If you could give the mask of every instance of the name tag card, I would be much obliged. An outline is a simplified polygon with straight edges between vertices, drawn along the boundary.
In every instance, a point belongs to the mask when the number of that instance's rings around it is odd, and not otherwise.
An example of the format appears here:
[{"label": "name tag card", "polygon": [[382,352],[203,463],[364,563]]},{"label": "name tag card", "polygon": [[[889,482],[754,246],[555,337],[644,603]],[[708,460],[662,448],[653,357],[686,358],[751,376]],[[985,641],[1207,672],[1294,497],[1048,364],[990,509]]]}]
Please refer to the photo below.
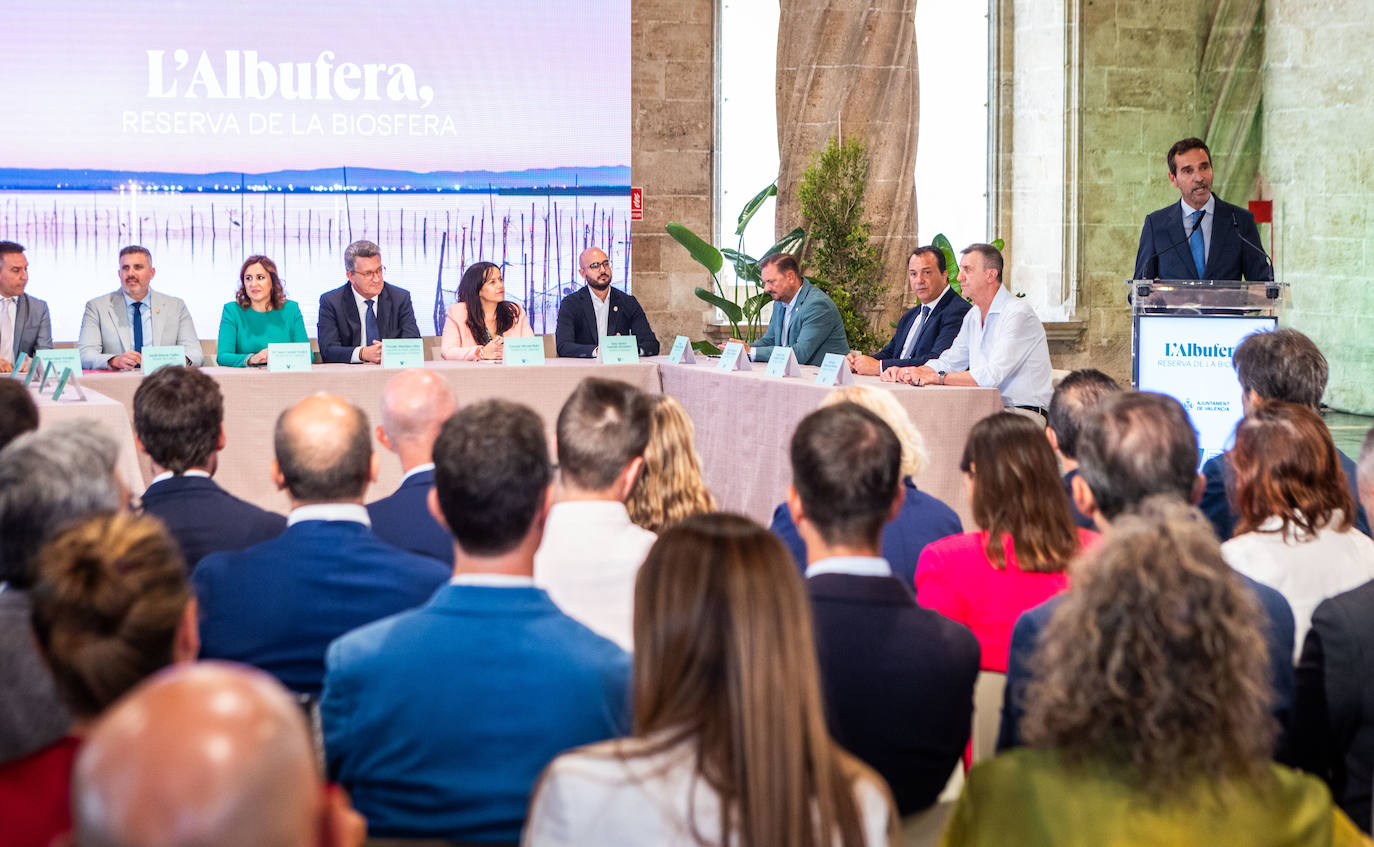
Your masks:
[{"label": "name tag card", "polygon": [[82,369],[79,351],[73,348],[62,348],[64,349],[35,350],[35,359],[41,362],[45,370],[48,364],[53,364],[56,369],[54,376],[58,376],[63,368],[69,368],[75,373],[80,373]]},{"label": "name tag card", "polygon": [[687,336],[677,335],[668,356],[669,362],[675,364],[695,364],[694,351]]},{"label": "name tag card", "polygon": [[399,339],[383,339],[381,365],[383,369],[399,369],[423,367],[423,340],[418,338],[403,338]]},{"label": "name tag card", "polygon": [[60,399],[66,387],[70,385],[79,401],[86,401],[86,397],[80,387],[76,374],[80,372],[75,372],[68,368],[63,368],[62,373],[57,382],[52,396],[52,400],[56,401]]},{"label": "name tag card", "polygon": [[597,360],[604,364],[635,364],[639,363],[638,340],[633,334],[628,336],[602,336],[599,343]]},{"label": "name tag card", "polygon": [[57,375],[56,366],[53,362],[49,361],[43,364],[43,371],[41,380],[38,389],[40,395],[47,385],[49,380]]},{"label": "name tag card", "polygon": [[309,372],[312,368],[312,354],[311,345],[307,342],[276,342],[268,344],[268,359],[267,366],[269,372]]},{"label": "name tag card", "polygon": [[27,358],[27,354],[21,350],[13,364],[12,371],[9,376],[12,379],[20,379],[22,375],[22,367]]},{"label": "name tag card", "polygon": [[177,344],[172,346],[144,346],[141,352],[141,365],[144,377],[163,367],[171,365],[186,365],[185,349]]},{"label": "name tag card", "polygon": [[35,376],[41,372],[43,368],[43,363],[37,359],[33,359],[29,369],[23,380],[24,387],[29,387],[32,383]]},{"label": "name tag card", "polygon": [[716,366],[717,370],[722,372],[745,371],[752,370],[749,356],[745,354],[743,344],[738,341],[730,341],[726,345]]},{"label": "name tag card", "polygon": [[845,356],[837,353],[827,353],[820,367],[815,383],[821,385],[834,386],[851,384],[853,382],[850,370]]},{"label": "name tag card", "polygon": [[545,364],[544,341],[540,336],[524,337],[505,338],[503,358],[505,364],[509,366],[539,366]]},{"label": "name tag card", "polygon": [[771,355],[766,370],[766,375],[772,377],[798,377],[802,375],[799,364],[792,349],[788,347],[776,347]]}]

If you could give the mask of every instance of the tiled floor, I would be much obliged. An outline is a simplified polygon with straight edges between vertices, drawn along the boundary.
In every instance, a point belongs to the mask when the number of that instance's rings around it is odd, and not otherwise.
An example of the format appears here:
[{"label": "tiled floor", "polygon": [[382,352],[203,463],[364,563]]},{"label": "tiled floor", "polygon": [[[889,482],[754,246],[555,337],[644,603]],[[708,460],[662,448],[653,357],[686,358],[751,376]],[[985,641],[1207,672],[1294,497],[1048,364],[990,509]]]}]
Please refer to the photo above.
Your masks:
[{"label": "tiled floor", "polygon": [[1330,410],[1324,410],[1323,417],[1331,431],[1337,448],[1353,459],[1357,460],[1367,431],[1374,425],[1374,417],[1347,413]]}]

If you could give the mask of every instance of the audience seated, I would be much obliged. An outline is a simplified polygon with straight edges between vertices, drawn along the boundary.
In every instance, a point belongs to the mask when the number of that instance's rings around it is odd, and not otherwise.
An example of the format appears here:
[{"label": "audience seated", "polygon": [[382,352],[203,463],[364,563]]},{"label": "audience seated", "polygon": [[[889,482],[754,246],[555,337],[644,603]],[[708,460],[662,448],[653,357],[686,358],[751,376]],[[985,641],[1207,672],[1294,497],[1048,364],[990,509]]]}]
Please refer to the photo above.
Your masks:
[{"label": "audience seated", "polygon": [[1120,386],[1110,377],[1095,368],[1072,371],[1056,386],[1048,408],[1048,422],[1046,434],[1059,459],[1066,493],[1070,493],[1070,503],[1075,524],[1081,528],[1095,529],[1091,518],[1082,514],[1072,500],[1072,479],[1078,474],[1077,441],[1084,421],[1105,397],[1120,390]]},{"label": "audience seated", "polygon": [[[1079,510],[1093,518],[1096,525],[1105,530],[1120,516],[1136,509],[1150,495],[1168,495],[1184,502],[1196,502],[1204,482],[1197,472],[1198,439],[1184,408],[1173,398],[1154,393],[1122,392],[1106,398],[1084,424],[1078,442],[1079,472],[1072,485]],[[1294,621],[1288,604],[1277,590],[1242,576],[1264,610],[1268,625],[1263,630],[1270,662],[1270,681],[1274,691],[1273,713],[1281,728],[1278,761],[1293,761],[1284,733],[1291,726],[1294,682],[1292,660]],[[1032,673],[1029,663],[1040,635],[1063,596],[1056,596],[1020,616],[1013,630],[998,747],[999,751],[1019,745],[1023,695]]]},{"label": "audience seated", "polygon": [[377,440],[400,459],[403,476],[395,493],[367,505],[368,512],[374,534],[397,547],[434,558],[448,565],[452,564],[452,537],[430,514],[426,505],[428,494],[433,486],[432,446],[442,424],[456,409],[454,394],[447,382],[433,371],[412,369],[400,372],[387,382],[381,397],[381,424],[376,431]]},{"label": "audience seated", "polygon": [[72,720],[58,698],[50,671],[41,658],[31,630],[31,589],[36,577],[35,561],[38,551],[66,522],[123,507],[128,496],[114,469],[118,451],[114,442],[85,423],[72,422],[53,426],[18,437],[0,452],[0,583],[5,586],[0,592],[0,762],[9,761],[44,747],[64,737]]},{"label": "audience seated", "polygon": [[[1301,404],[1319,412],[1328,377],[1328,362],[1312,340],[1297,330],[1284,328],[1270,332],[1256,332],[1246,337],[1234,350],[1232,360],[1242,392],[1242,407],[1247,415],[1259,401],[1277,401]],[[1219,538],[1224,541],[1233,536],[1236,519],[1228,494],[1233,485],[1234,472],[1229,461],[1229,452],[1208,459],[1203,468],[1206,485],[1199,506],[1213,524]],[[1355,528],[1369,536],[1370,532],[1366,514],[1356,491],[1356,466],[1351,459],[1338,451],[1337,456],[1357,509],[1354,519]]]},{"label": "audience seated", "polygon": [[0,767],[0,813],[6,847],[45,847],[70,828],[69,791],[72,764],[83,737],[98,715],[141,680],[169,663],[194,660],[198,647],[194,604],[177,546],[155,519],[118,512],[90,517],[60,533],[38,556],[38,581],[32,592],[32,625],[43,656],[54,677],[59,695],[74,719],[66,737],[42,749]]},{"label": "audience seated", "polygon": [[702,462],[695,446],[693,423],[679,401],[668,394],[647,395],[650,411],[650,436],[644,452],[644,464],[626,501],[626,509],[635,524],[656,534],[689,516],[715,511],[717,503],[703,480]]},{"label": "audience seated", "polygon": [[1025,415],[1003,411],[982,419],[970,431],[960,465],[971,487],[971,510],[979,530],[947,538],[927,545],[918,562],[915,578],[917,602],[971,628],[981,644],[981,668],[996,672],[1006,672],[1012,630],[1018,615],[1064,589],[1067,583],[1065,567],[1078,550],[1096,537],[1095,533],[1075,527],[1052,450],[1039,425]]},{"label": "audience seated", "polygon": [[290,696],[271,677],[249,668],[225,663],[204,662],[170,667],[136,688],[95,724],[77,758],[72,789],[75,847],[362,847],[367,825],[351,807],[344,793],[323,783],[315,763],[306,721]]},{"label": "audience seated", "polygon": [[37,407],[30,392],[21,381],[6,379],[0,381],[0,450],[21,434],[37,429],[39,420]]},{"label": "audience seated", "polygon": [[966,627],[916,604],[909,584],[895,577],[890,563],[878,554],[883,523],[901,510],[904,492],[901,470],[902,449],[896,435],[880,417],[855,404],[826,405],[801,421],[791,441],[792,482],[787,503],[810,556],[806,572],[829,728],[836,742],[879,772],[891,788],[900,813],[906,815],[934,804],[970,737],[974,685],[979,669],[979,642]]},{"label": "audience seated", "polygon": [[238,550],[281,535],[286,519],[233,496],[213,481],[220,452],[226,443],[223,421],[223,396],[216,380],[196,369],[170,365],[144,377],[134,395],[133,418],[138,444],[152,462],[155,477],[141,497],[143,511],[162,520],[179,547],[188,570],[212,552]]},{"label": "audience seated", "polygon": [[588,377],[578,385],[559,412],[556,433],[559,473],[554,505],[550,507],[541,545],[535,557],[534,581],[569,615],[628,650],[632,644],[632,613],[635,576],[656,535],[632,523],[624,504],[643,465],[650,432],[650,415],[646,395],[626,382]]},{"label": "audience seated", "polygon": [[1168,496],[1146,501],[1137,514],[1117,518],[1107,536],[1074,567],[1073,585],[1051,618],[1033,662],[1036,681],[1029,687],[1024,731],[1031,748],[1007,752],[973,767],[943,840],[945,845],[1049,845],[1170,844],[1275,846],[1368,844],[1318,780],[1270,762],[1278,727],[1269,710],[1272,696],[1263,638],[1264,617],[1255,598],[1221,556],[1215,536],[1201,514]]},{"label": "audience seated", "polygon": [[322,393],[309,396],[278,416],[275,431],[275,455],[270,471],[279,489],[287,490],[293,507],[281,536],[238,551],[210,554],[194,569],[193,582],[199,602],[202,656],[243,662],[266,670],[295,692],[312,697],[321,689],[325,648],[335,638],[361,625],[424,603],[447,578],[448,569],[438,561],[395,548],[373,535],[362,499],[378,468],[365,414],[340,398]]},{"label": "audience seated", "polygon": [[888,793],[877,775],[834,743],[826,730],[807,600],[785,549],[769,532],[739,516],[713,514],[694,516],[665,531],[644,563],[635,589],[634,734],[629,738],[605,742],[557,757],[542,779],[531,804],[527,845],[656,844],[841,845],[848,847],[894,843],[896,819]]},{"label": "audience seated", "polygon": [[[962,532],[962,522],[952,508],[933,496],[919,490],[914,480],[928,459],[924,439],[891,391],[867,386],[847,386],[828,393],[821,403],[821,408],[840,403],[854,403],[874,413],[895,432],[901,445],[901,473],[904,491],[901,507],[895,518],[885,524],[882,533],[882,555],[891,565],[893,574],[907,586],[913,585],[917,561],[923,549],[933,541]],[[770,528],[788,548],[800,569],[804,572],[808,558],[807,547],[797,530],[785,501],[775,508]]]},{"label": "audience seated", "polygon": [[428,507],[451,528],[455,541],[453,579],[422,608],[396,615],[345,635],[329,646],[325,689],[320,708],[329,773],[347,788],[376,835],[476,842],[515,842],[520,835],[532,789],[540,771],[563,749],[620,735],[629,729],[629,657],[618,647],[563,613],[532,581],[533,562],[543,531],[552,473],[542,423],[531,409],[507,401],[489,400],[464,408],[445,423],[434,446],[435,483]]}]

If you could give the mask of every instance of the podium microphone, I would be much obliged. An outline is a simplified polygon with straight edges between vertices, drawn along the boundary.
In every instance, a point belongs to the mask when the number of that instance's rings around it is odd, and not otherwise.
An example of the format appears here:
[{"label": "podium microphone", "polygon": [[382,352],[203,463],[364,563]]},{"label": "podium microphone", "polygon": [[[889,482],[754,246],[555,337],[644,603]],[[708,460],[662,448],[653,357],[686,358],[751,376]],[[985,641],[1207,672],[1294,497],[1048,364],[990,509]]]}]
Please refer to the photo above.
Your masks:
[{"label": "podium microphone", "polygon": [[1261,246],[1256,244],[1245,237],[1239,227],[1237,218],[1233,212],[1232,217],[1232,224],[1236,235],[1242,242],[1260,253],[1264,258],[1266,263],[1270,270],[1272,280],[1274,268],[1271,261],[1267,253]]},{"label": "podium microphone", "polygon": [[[1188,243],[1192,236],[1200,228],[1203,216],[1199,216],[1194,222],[1192,228],[1186,233],[1184,238],[1176,241],[1164,248],[1155,250],[1145,262],[1135,268],[1134,278],[1141,279],[1141,271],[1143,266],[1153,261],[1161,255],[1181,245]],[[1127,304],[1133,303],[1133,295],[1138,293],[1144,296],[1148,293],[1148,287],[1142,284],[1140,292],[1128,291]],[[1188,257],[1191,261],[1191,252]]]}]

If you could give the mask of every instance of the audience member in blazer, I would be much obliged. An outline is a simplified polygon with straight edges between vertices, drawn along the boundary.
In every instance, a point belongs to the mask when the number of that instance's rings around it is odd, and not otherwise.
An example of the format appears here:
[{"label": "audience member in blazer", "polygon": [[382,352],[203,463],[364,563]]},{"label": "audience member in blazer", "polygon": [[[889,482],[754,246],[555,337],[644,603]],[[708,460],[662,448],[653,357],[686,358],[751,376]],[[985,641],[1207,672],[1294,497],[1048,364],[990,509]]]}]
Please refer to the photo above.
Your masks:
[{"label": "audience member in blazer", "polygon": [[391,378],[384,387],[381,400],[381,423],[376,430],[377,440],[400,459],[403,476],[395,493],[367,505],[374,534],[395,546],[451,564],[453,555],[452,538],[430,513],[426,504],[434,480],[433,445],[442,425],[457,410],[454,394],[446,381],[430,370],[412,369],[402,371]]},{"label": "audience member in blazer", "polygon": [[317,337],[322,361],[329,363],[381,363],[381,340],[392,338],[419,338],[420,334],[414,315],[409,291],[384,281],[384,272],[379,247],[373,242],[361,240],[352,243],[345,249],[344,262],[349,283],[321,295],[318,312]]},{"label": "audience member in blazer", "polygon": [[38,429],[39,413],[32,394],[20,381],[9,379],[0,379],[0,450],[20,435]]},{"label": "audience member in blazer", "polygon": [[142,495],[143,512],[161,519],[180,548],[188,572],[209,553],[238,550],[278,536],[285,529],[286,519],[233,496],[213,481],[218,455],[225,445],[222,393],[215,379],[197,370],[183,367],[164,367],[143,379],[134,395],[133,416],[138,445],[150,457],[156,477]]},{"label": "audience member in blazer", "polygon": [[949,286],[945,254],[934,246],[923,246],[913,251],[908,261],[908,277],[910,289],[920,302],[900,318],[893,338],[872,358],[853,350],[847,357],[852,372],[867,375],[879,375],[889,367],[916,366],[938,356],[950,347],[957,336],[970,304]]},{"label": "audience member in blazer", "polygon": [[86,302],[78,343],[82,367],[88,369],[132,370],[140,365],[142,347],[147,346],[179,346],[184,347],[187,365],[200,366],[203,361],[203,351],[188,309],[181,299],[152,291],[150,285],[155,273],[150,252],[142,246],[130,245],[120,250],[118,276],[121,282],[121,289]]},{"label": "audience member in blazer", "polygon": [[[50,319],[47,305],[44,301],[26,294],[25,290],[28,280],[28,262],[22,246],[14,242],[0,240],[0,373],[11,373],[21,352],[32,358],[36,349],[50,349],[52,345]],[[20,368],[27,369],[27,363]]]},{"label": "audience member in blazer", "polygon": [[409,553],[386,543],[371,532],[363,498],[379,467],[365,413],[336,396],[317,392],[280,414],[275,431],[276,458],[270,468],[277,487],[289,492],[292,508],[285,531],[278,537],[239,551],[210,554],[196,567],[191,578],[200,604],[202,657],[235,661],[265,669],[299,694],[318,695],[323,680],[325,647],[335,638],[362,625],[423,604],[448,577],[448,567],[431,558]]},{"label": "audience member in blazer", "polygon": [[556,331],[556,348],[559,356],[590,358],[596,355],[600,337],[631,334],[636,337],[640,355],[653,356],[659,354],[660,346],[638,301],[631,295],[611,287],[610,260],[601,249],[593,247],[583,251],[579,257],[579,274],[588,284],[564,298],[559,309]]},{"label": "audience member in blazer", "polygon": [[519,840],[534,783],[545,766],[564,749],[622,735],[629,730],[629,655],[562,612],[532,580],[534,554],[541,541],[552,473],[543,424],[531,409],[505,400],[487,400],[464,408],[445,422],[433,448],[436,482],[427,499],[430,512],[449,527],[454,537],[452,578],[425,605],[350,632],[330,644],[320,713],[329,776],[347,788],[374,836],[510,843]]},{"label": "audience member in blazer", "polygon": [[846,356],[850,351],[841,315],[829,296],[802,277],[796,258],[788,254],[778,253],[760,260],[760,271],[765,290],[773,299],[773,309],[768,328],[753,346],[744,345],[753,361],[768,361],[775,346],[790,346],[800,365],[819,365],[828,352]]},{"label": "audience member in blazer", "polygon": [[1074,523],[1080,528],[1095,529],[1093,520],[1079,511],[1072,495],[1072,479],[1078,474],[1077,449],[1078,437],[1084,422],[1105,397],[1120,390],[1120,386],[1110,377],[1096,369],[1081,369],[1069,373],[1055,388],[1048,409],[1046,435],[1059,460],[1064,487],[1069,496]]},{"label": "audience member in blazer", "polygon": [[530,337],[534,335],[526,313],[516,302],[505,300],[504,280],[500,267],[490,262],[477,262],[469,267],[461,277],[455,302],[448,310],[442,334],[441,354],[445,360],[503,359],[504,337]]},{"label": "audience member in blazer", "polygon": [[792,482],[786,502],[807,549],[807,586],[814,610],[817,646],[830,728],[836,742],[877,770],[887,780],[903,816],[934,804],[969,740],[974,683],[979,671],[979,642],[967,627],[917,605],[908,586],[894,577],[891,564],[879,556],[881,527],[899,513],[904,494],[900,470],[903,449],[896,435],[880,417],[853,403],[840,403],[819,409],[800,421],[791,442]]}]

